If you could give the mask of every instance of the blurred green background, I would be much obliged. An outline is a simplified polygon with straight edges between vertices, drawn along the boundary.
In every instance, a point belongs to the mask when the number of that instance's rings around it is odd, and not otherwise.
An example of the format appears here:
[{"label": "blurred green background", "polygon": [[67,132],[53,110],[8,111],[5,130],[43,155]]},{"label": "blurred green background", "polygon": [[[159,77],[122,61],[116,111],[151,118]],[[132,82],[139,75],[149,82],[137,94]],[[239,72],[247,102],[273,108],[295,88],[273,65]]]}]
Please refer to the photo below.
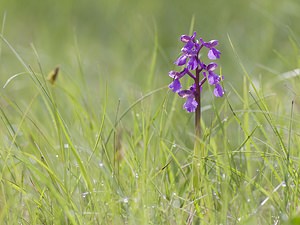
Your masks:
[{"label": "blurred green background", "polygon": [[[167,72],[175,68],[173,63],[179,53],[182,46],[179,40],[180,35],[189,33],[193,16],[195,21],[193,30],[206,40],[219,39],[222,56],[219,62],[225,79],[225,88],[230,91],[229,84],[239,91],[242,86],[243,72],[229,42],[228,35],[243,64],[253,79],[256,77],[264,82],[268,82],[279,74],[294,69],[299,63],[297,58],[300,54],[293,46],[290,39],[297,39],[300,32],[298,23],[299,19],[300,5],[298,0],[281,1],[277,0],[260,0],[242,1],[236,0],[224,1],[220,0],[212,1],[193,1],[155,0],[151,1],[115,0],[105,1],[101,0],[75,1],[68,0],[56,1],[38,1],[34,0],[22,1],[0,0],[0,15],[3,21],[1,27],[4,36],[17,51],[27,64],[38,72],[38,64],[32,46],[36,49],[43,72],[47,75],[56,65],[60,65],[62,73],[60,80],[60,85],[65,86],[73,82],[80,86],[79,70],[79,64],[82,64],[82,73],[92,95],[100,95],[98,89],[105,87],[104,83],[108,84],[112,102],[126,97],[128,92],[144,93],[166,85],[171,82]],[[1,43],[0,68],[0,83],[2,87],[7,79],[13,75],[25,71],[22,66],[4,43]],[[2,94],[16,97],[23,93],[31,93],[28,76],[17,77],[6,89],[1,90]],[[154,56],[155,67],[151,68]]]}]

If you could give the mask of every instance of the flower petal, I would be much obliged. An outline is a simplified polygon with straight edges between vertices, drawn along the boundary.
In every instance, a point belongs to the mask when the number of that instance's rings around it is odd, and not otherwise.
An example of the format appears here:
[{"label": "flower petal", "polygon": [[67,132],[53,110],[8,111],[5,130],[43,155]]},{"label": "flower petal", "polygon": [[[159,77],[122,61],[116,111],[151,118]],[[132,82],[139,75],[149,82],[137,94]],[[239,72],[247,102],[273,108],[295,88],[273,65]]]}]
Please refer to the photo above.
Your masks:
[{"label": "flower petal", "polygon": [[186,97],[194,96],[193,93],[193,91],[189,90],[182,90],[178,92],[178,95],[183,98],[188,98]]},{"label": "flower petal", "polygon": [[218,40],[212,40],[208,42],[207,41],[207,46],[209,46],[209,48],[212,48],[218,45]]},{"label": "flower petal", "polygon": [[214,60],[220,58],[220,56],[221,52],[218,50],[214,48],[211,48],[208,53],[208,57],[210,60]]},{"label": "flower petal", "polygon": [[213,53],[212,49],[210,50],[209,50],[208,54],[208,58],[211,60],[215,60],[216,58],[216,57]]},{"label": "flower petal", "polygon": [[184,102],[183,108],[185,108],[187,112],[195,112],[196,108],[197,108],[198,104],[194,98],[195,97],[189,96],[191,97],[188,97],[185,103]]},{"label": "flower petal", "polygon": [[191,52],[195,45],[192,41],[188,41],[190,42],[187,42],[185,46],[180,50],[184,53],[190,54],[189,53]]},{"label": "flower petal", "polygon": [[201,38],[199,39],[203,46],[205,46],[205,47],[210,49],[218,45],[218,40],[212,40],[208,42],[203,41],[203,39]]},{"label": "flower petal", "polygon": [[180,40],[185,43],[186,43],[192,40],[193,42],[196,36],[196,32],[194,32],[192,36],[184,35],[181,36]]},{"label": "flower petal", "polygon": [[180,38],[181,41],[185,43],[188,43],[191,39],[191,37],[187,35],[182,35]]},{"label": "flower petal", "polygon": [[179,66],[181,66],[185,64],[186,64],[187,56],[185,55],[183,55],[179,57],[174,63]]},{"label": "flower petal", "polygon": [[190,70],[195,70],[198,66],[198,64],[197,57],[191,57],[189,61],[188,60],[187,68]]},{"label": "flower petal", "polygon": [[177,78],[180,73],[176,71],[170,71],[169,74],[170,77],[173,78]]},{"label": "flower petal", "polygon": [[211,85],[215,85],[219,83],[220,81],[220,79],[218,75],[213,73],[214,72],[209,72],[207,79],[209,84]]},{"label": "flower petal", "polygon": [[209,71],[214,71],[218,66],[218,64],[213,62],[211,64],[210,62],[207,66],[206,70]]},{"label": "flower petal", "polygon": [[224,95],[224,91],[221,85],[220,84],[216,84],[215,87],[214,91],[214,95],[217,97],[222,97]]},{"label": "flower petal", "polygon": [[181,88],[182,87],[180,82],[179,79],[177,79],[173,80],[173,81],[169,86],[170,89],[174,92],[179,92]]}]

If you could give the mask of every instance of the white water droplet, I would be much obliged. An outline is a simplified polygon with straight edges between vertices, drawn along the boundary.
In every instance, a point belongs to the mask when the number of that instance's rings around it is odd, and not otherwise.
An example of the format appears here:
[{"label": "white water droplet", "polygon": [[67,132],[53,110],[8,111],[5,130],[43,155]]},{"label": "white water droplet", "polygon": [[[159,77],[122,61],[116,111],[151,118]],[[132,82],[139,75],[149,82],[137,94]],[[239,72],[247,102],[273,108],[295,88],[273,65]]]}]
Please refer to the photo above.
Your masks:
[{"label": "white water droplet", "polygon": [[82,197],[84,198],[90,193],[88,192],[84,192],[83,194],[82,192]]}]

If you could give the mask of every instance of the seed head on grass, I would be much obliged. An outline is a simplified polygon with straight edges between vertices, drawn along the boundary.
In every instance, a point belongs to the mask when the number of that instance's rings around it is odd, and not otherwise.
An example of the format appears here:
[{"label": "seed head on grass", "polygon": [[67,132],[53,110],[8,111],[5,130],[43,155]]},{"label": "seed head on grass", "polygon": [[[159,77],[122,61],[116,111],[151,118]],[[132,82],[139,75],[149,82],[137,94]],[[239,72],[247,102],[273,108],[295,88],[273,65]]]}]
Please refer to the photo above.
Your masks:
[{"label": "seed head on grass", "polygon": [[[200,98],[196,98],[197,95],[200,96],[200,92],[204,83],[208,81],[209,84],[214,86],[214,95],[217,97],[221,97],[224,95],[224,91],[220,83],[224,78],[220,76],[214,72],[218,65],[216,62],[212,62],[205,64],[201,57],[200,51],[204,48],[203,47],[208,49],[208,53],[207,56],[209,60],[215,60],[220,58],[221,52],[215,48],[218,44],[218,40],[212,40],[206,43],[201,37],[198,41],[196,38],[196,32],[194,32],[192,36],[182,35],[180,39],[185,45],[181,50],[181,54],[178,58],[174,63],[174,64],[183,68],[180,72],[176,71],[169,71],[169,75],[173,80],[169,87],[173,92],[178,93],[179,97],[186,98],[185,104],[183,105],[184,109],[188,112],[195,112],[198,106],[200,106]],[[193,79],[193,84],[187,89],[183,89],[181,84],[180,79],[186,75]],[[203,76],[200,81],[200,74],[204,75]]]},{"label": "seed head on grass", "polygon": [[59,71],[59,67],[57,66],[54,70],[49,73],[47,79],[51,84],[52,85],[54,85],[57,79]]}]

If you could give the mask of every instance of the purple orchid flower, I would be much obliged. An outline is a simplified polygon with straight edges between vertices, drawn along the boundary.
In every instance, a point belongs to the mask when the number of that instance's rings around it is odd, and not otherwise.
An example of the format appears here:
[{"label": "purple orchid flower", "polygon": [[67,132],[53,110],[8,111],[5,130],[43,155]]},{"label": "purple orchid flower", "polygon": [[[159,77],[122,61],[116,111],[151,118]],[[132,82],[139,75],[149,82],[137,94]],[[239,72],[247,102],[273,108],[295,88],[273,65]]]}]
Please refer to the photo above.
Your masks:
[{"label": "purple orchid flower", "polygon": [[[202,60],[200,56],[200,52],[203,47],[209,50],[207,56],[209,60],[215,60],[220,58],[221,52],[215,47],[220,43],[216,40],[212,40],[206,43],[201,37],[198,41],[196,38],[196,32],[194,32],[192,36],[186,35],[181,35],[180,40],[185,44],[181,50],[181,54],[173,64],[184,68],[181,72],[174,71],[170,71],[169,75],[173,80],[169,87],[173,92],[178,93],[179,96],[186,99],[184,106],[187,112],[194,112],[201,103],[196,101],[196,96],[198,95],[197,90],[201,92],[203,84],[207,81],[209,85],[214,85],[214,90],[213,92],[216,97],[221,97],[225,94],[223,88],[220,83],[224,78],[215,73],[215,71],[218,66],[218,64],[214,62],[210,62],[207,66]],[[183,89],[180,81],[186,74],[194,80],[194,84],[187,90]],[[203,80],[199,81],[201,72],[203,76]]]}]

